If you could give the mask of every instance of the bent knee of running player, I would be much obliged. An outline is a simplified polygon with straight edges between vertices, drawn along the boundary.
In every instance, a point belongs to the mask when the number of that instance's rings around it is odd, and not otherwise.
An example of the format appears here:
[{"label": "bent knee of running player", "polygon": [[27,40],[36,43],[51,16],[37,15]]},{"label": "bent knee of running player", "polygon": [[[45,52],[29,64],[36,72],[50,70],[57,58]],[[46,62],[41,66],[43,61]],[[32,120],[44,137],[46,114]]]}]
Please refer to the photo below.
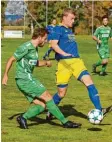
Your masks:
[{"label": "bent knee of running player", "polygon": [[86,86],[88,86],[92,84],[93,84],[92,78],[91,77],[88,71],[86,70],[84,71],[82,71],[79,76],[78,79],[80,81]]},{"label": "bent knee of running player", "polygon": [[39,96],[39,98],[46,102],[50,101],[51,99],[52,101],[52,97],[48,91],[45,91],[44,93]]},{"label": "bent knee of running player", "polygon": [[59,84],[61,85],[57,85],[58,89],[58,94],[60,97],[61,98],[62,98],[66,95],[68,84]]},{"label": "bent knee of running player", "polygon": [[103,65],[108,64],[108,59],[103,59],[102,62]]},{"label": "bent knee of running player", "polygon": [[33,102],[35,105],[40,105],[44,107],[45,109],[45,103],[37,99],[34,99]]}]

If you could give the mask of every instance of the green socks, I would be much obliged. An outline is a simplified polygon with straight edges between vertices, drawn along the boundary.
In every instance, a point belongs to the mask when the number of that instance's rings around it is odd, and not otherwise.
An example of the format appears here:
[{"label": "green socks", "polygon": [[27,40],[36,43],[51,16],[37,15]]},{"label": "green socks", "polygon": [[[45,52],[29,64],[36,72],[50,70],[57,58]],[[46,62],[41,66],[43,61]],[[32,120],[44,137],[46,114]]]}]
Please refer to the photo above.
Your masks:
[{"label": "green socks", "polygon": [[102,64],[102,68],[101,72],[105,72],[107,65],[108,64],[104,64],[103,66]]},{"label": "green socks", "polygon": [[37,115],[44,111],[45,108],[43,106],[39,105],[33,105],[35,106],[31,106],[27,111],[27,112],[24,113],[23,116],[25,119],[28,119]]},{"label": "green socks", "polygon": [[[51,100],[47,102],[46,105],[50,113],[52,113],[57,119],[61,121],[62,124],[63,122],[63,124],[67,122],[68,121],[64,116],[59,109],[55,104],[53,100]],[[44,111],[44,107],[43,107],[40,105],[33,105],[35,106],[32,106],[27,110],[28,111],[24,113],[23,116],[25,119],[28,119],[37,115]]]},{"label": "green socks", "polygon": [[102,61],[101,60],[99,61],[95,64],[97,66],[95,67],[102,65],[102,71],[100,72],[105,72],[107,65],[108,64],[104,64],[103,66],[102,64]]},{"label": "green socks", "polygon": [[62,124],[63,122],[63,124],[67,122],[68,121],[64,116],[59,109],[55,104],[53,100],[51,100],[47,102],[46,105],[50,113],[52,113],[57,119],[61,121]]}]

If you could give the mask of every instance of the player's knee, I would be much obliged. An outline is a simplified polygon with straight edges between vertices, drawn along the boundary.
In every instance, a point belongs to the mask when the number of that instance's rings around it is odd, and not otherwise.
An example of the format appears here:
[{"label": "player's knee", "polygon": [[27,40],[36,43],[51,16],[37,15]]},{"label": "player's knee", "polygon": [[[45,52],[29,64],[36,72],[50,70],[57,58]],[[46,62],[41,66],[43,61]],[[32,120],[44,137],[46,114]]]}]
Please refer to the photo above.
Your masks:
[{"label": "player's knee", "polygon": [[61,97],[59,98],[63,98],[66,94],[66,90],[60,89],[59,88],[58,95]]},{"label": "player's knee", "polygon": [[52,97],[48,91],[46,91],[40,96],[40,100],[41,99],[46,102],[51,100],[52,98]]},{"label": "player's knee", "polygon": [[32,102],[36,105],[40,105],[45,108],[45,103],[39,100],[36,99]]},{"label": "player's knee", "polygon": [[68,84],[62,84],[57,86],[58,88],[58,94],[60,98],[62,98],[66,95]]},{"label": "player's knee", "polygon": [[83,76],[81,80],[84,84],[85,86],[89,86],[89,85],[93,84],[93,83],[92,79],[90,75],[86,75],[84,76]]},{"label": "player's knee", "polygon": [[61,99],[62,98],[65,96],[64,92],[60,92],[58,93]]},{"label": "player's knee", "polygon": [[44,108],[46,107],[45,103],[42,102],[40,105]]},{"label": "player's knee", "polygon": [[101,63],[104,65],[107,65],[109,63],[105,61]]},{"label": "player's knee", "polygon": [[104,65],[108,64],[108,60],[103,60],[102,63]]}]

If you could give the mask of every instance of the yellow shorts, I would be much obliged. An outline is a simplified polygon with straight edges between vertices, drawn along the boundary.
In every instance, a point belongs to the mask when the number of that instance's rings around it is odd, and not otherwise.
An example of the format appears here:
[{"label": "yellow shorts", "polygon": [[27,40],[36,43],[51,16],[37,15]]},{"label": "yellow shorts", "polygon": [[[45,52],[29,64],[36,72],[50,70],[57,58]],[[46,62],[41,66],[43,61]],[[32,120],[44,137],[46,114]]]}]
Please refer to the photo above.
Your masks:
[{"label": "yellow shorts", "polygon": [[87,69],[84,64],[82,60],[79,58],[74,58],[70,59],[65,59],[61,60],[58,62],[58,66],[56,74],[56,83],[57,85],[64,84],[68,84],[68,82],[70,78],[72,75],[73,75],[77,80],[79,76],[83,71],[87,70]]}]

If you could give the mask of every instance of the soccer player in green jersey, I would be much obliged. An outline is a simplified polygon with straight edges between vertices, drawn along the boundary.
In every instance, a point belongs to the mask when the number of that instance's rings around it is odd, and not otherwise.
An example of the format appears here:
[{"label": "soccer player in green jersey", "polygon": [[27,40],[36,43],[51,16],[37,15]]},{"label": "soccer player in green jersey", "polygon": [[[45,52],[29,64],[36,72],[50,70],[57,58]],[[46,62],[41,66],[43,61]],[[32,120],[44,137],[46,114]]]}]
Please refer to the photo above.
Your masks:
[{"label": "soccer player in green jersey", "polygon": [[102,69],[100,73],[101,77],[102,76],[106,75],[106,69],[108,62],[108,60],[110,56],[110,54],[108,42],[109,38],[111,38],[112,40],[112,30],[108,25],[108,18],[107,16],[103,16],[102,20],[103,24],[103,25],[97,28],[93,36],[93,38],[97,43],[97,47],[98,53],[101,59],[97,62],[94,64],[93,65],[93,72],[96,73],[96,69],[97,67],[102,65]]},{"label": "soccer player in green jersey", "polygon": [[47,67],[51,66],[51,62],[46,60],[40,61],[38,59],[38,46],[41,47],[43,46],[47,38],[47,30],[40,28],[39,28],[34,31],[31,41],[29,41],[23,44],[18,48],[17,49],[13,55],[8,61],[6,66],[5,71],[2,82],[3,85],[7,85],[8,77],[8,73],[14,61],[16,61],[16,75],[15,80],[17,85],[19,89],[25,96],[28,100],[29,102],[33,104],[29,108],[24,114],[17,117],[17,120],[21,128],[26,129],[28,128],[27,121],[27,119],[29,119],[39,114],[44,111],[45,107],[62,123],[65,128],[77,128],[81,126],[81,124],[79,123],[74,123],[70,121],[67,120],[60,111],[58,107],[55,104],[50,94],[41,82],[37,79],[33,77],[32,73],[35,66],[47,66]]}]

